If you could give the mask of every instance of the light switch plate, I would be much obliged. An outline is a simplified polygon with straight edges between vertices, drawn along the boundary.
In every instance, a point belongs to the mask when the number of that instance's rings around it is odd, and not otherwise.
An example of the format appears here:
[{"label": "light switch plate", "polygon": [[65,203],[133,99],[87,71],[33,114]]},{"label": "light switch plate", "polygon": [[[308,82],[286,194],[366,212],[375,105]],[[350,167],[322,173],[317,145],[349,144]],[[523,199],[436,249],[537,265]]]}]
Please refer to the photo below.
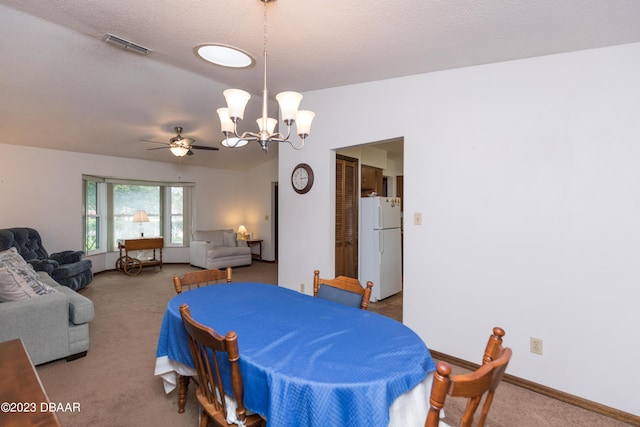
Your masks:
[{"label": "light switch plate", "polygon": [[422,213],[420,212],[415,212],[414,215],[414,225],[422,225]]}]

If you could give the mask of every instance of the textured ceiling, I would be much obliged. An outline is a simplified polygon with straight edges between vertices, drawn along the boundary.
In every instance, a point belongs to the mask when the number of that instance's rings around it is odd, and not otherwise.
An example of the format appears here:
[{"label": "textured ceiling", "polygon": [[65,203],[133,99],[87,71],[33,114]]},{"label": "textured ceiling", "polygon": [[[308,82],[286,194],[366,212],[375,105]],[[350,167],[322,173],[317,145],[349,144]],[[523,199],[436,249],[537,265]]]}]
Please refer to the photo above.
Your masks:
[{"label": "textured ceiling", "polygon": [[[258,114],[262,81],[263,3],[258,0],[185,0],[178,2],[143,0],[128,1],[64,0],[0,0],[0,24],[4,30],[0,43],[3,65],[0,69],[0,143],[46,147],[74,151],[173,162],[178,160],[166,150],[146,151],[156,146],[139,140],[169,141],[177,124],[184,127],[183,134],[197,140],[196,144],[218,146],[221,139],[215,108],[224,105],[223,88],[238,87],[254,93],[242,127],[247,131]],[[640,0],[349,0],[278,0],[268,5],[269,90],[272,95],[283,90],[305,91],[447,69],[640,41]],[[267,156],[254,144],[238,150],[202,151],[179,161],[194,165],[240,169],[254,166],[278,153],[273,148]],[[208,41],[236,46],[252,54],[258,60],[255,68],[231,71],[205,62],[193,55],[193,47]],[[107,32],[153,50],[149,56],[139,56],[100,41]],[[314,110],[302,100],[302,108]]]}]

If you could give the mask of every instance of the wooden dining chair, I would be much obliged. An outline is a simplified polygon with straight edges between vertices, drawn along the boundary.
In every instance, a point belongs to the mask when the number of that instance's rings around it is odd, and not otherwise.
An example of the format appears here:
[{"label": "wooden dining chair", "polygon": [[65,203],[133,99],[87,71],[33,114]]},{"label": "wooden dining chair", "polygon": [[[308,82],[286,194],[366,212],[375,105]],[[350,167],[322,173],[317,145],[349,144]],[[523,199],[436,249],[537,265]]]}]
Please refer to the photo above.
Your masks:
[{"label": "wooden dining chair", "polygon": [[[174,287],[177,294],[179,294],[190,289],[217,283],[222,280],[226,280],[226,283],[230,283],[232,279],[232,268],[227,266],[226,270],[213,269],[207,270],[199,270],[185,273],[181,278],[176,274],[173,278]],[[187,392],[191,378],[192,377],[178,374],[178,412],[183,413],[185,409]]]},{"label": "wooden dining chair", "polygon": [[[214,330],[197,322],[192,318],[187,304],[181,304],[180,311],[184,326],[188,334],[190,351],[195,364],[199,380],[199,384],[196,394],[198,400],[202,408],[200,427],[206,427],[211,419],[216,425],[223,427],[238,425],[249,427],[266,425],[265,421],[259,414],[249,414],[244,406],[243,397],[243,383],[239,363],[240,356],[236,332],[230,331],[223,337]],[[223,361],[225,354],[230,366],[231,390],[225,390],[219,364]],[[234,419],[233,414],[227,414],[235,408],[236,423],[232,424],[227,423],[227,419]]]},{"label": "wooden dining chair", "polygon": [[215,283],[221,280],[226,280],[226,283],[231,283],[232,279],[232,268],[227,266],[226,270],[213,269],[188,272],[181,277],[176,274],[173,278],[174,286],[177,294],[182,293],[183,289],[188,290]]},{"label": "wooden dining chair", "polygon": [[371,281],[366,282],[366,287],[362,287],[359,280],[343,276],[339,276],[334,279],[325,279],[319,277],[319,270],[314,270],[314,286],[313,288],[314,296],[365,310],[367,310],[373,285]]},{"label": "wooden dining chair", "polygon": [[430,399],[430,406],[424,427],[449,427],[440,417],[447,396],[466,398],[467,402],[465,410],[458,425],[462,427],[472,427],[475,413],[484,397],[481,413],[476,426],[483,427],[493,400],[495,392],[502,379],[512,354],[512,349],[503,347],[502,342],[504,331],[500,328],[494,328],[493,333],[490,337],[486,347],[482,366],[476,370],[469,373],[458,375],[451,375],[451,366],[445,362],[440,361],[436,363],[436,371],[434,375]]}]

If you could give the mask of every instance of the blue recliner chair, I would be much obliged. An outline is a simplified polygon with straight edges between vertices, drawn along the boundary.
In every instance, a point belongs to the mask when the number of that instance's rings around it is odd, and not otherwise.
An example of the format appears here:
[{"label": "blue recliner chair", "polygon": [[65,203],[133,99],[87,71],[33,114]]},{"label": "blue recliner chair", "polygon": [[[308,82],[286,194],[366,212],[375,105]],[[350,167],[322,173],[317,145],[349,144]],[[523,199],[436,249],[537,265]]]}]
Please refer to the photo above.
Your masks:
[{"label": "blue recliner chair", "polygon": [[93,277],[92,266],[92,260],[82,259],[83,252],[70,250],[56,253],[48,254],[42,244],[41,237],[35,229],[29,228],[9,228],[0,230],[0,250],[6,250],[14,246],[21,256],[38,271],[45,271],[57,282],[74,290],[82,289],[90,283]]}]

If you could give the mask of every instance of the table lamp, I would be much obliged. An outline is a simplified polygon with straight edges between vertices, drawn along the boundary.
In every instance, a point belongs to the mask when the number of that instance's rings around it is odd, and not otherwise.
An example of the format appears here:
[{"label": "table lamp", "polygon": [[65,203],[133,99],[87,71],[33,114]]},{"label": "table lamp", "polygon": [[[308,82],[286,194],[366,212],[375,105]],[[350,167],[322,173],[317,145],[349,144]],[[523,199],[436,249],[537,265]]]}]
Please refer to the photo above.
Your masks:
[{"label": "table lamp", "polygon": [[137,210],[134,215],[132,222],[137,223],[139,223],[140,233],[141,237],[144,237],[143,228],[143,223],[145,222],[149,222],[149,219],[147,214],[145,210]]},{"label": "table lamp", "polygon": [[238,234],[240,239],[246,240],[247,236],[247,232],[248,233],[246,228],[244,225],[240,225],[238,229]]}]

